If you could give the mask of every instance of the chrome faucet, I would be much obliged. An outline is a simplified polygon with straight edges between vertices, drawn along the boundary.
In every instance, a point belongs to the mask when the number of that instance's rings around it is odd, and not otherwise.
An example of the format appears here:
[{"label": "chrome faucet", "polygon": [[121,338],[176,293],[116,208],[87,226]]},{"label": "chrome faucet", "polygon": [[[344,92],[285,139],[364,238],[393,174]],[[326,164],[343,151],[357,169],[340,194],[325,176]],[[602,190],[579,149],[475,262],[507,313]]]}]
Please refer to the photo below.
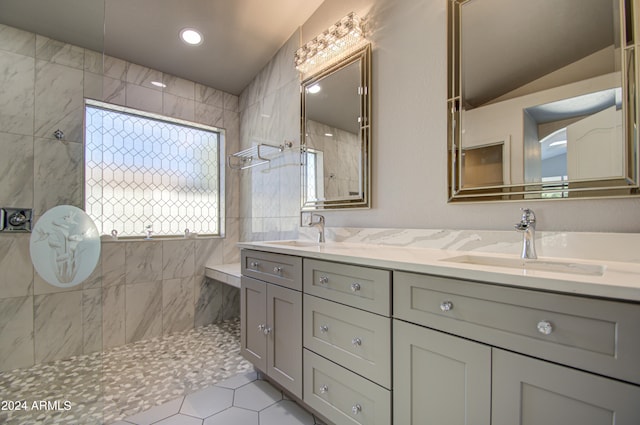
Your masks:
[{"label": "chrome faucet", "polygon": [[[325,217],[321,215],[312,213],[308,222],[308,226],[313,227],[317,227],[319,231],[318,238],[319,243],[325,243]],[[314,218],[317,218],[317,221],[314,221]]]},{"label": "chrome faucet", "polygon": [[535,231],[536,219],[533,210],[526,208],[521,208],[523,213],[520,222],[515,224],[515,229],[523,233],[523,245],[521,255],[521,259],[537,259],[535,248]]}]

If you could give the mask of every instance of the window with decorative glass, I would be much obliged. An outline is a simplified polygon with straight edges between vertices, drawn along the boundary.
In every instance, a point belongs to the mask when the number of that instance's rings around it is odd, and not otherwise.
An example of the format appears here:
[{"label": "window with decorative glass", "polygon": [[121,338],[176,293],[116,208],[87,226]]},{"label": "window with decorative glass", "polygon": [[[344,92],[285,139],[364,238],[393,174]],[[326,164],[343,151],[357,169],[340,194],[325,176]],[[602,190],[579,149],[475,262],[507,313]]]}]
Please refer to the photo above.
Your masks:
[{"label": "window with decorative glass", "polygon": [[144,235],[169,236],[190,234],[211,235],[222,235],[224,228],[224,160],[224,130],[96,101],[86,100],[85,108],[85,211],[92,217],[100,233],[128,237],[139,237]]}]

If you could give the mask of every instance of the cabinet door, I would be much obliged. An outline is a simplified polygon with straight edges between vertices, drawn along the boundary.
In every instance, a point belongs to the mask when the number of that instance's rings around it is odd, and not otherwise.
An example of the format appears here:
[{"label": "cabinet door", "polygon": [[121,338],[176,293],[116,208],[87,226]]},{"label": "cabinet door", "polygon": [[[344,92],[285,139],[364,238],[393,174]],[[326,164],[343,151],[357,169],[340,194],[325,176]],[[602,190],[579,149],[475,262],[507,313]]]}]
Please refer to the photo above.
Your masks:
[{"label": "cabinet door", "polygon": [[395,424],[482,425],[490,424],[491,388],[491,350],[488,346],[393,319],[394,324],[393,361],[394,384],[393,407]]},{"label": "cabinet door", "polygon": [[241,277],[241,354],[258,368],[263,371],[267,371],[267,345],[265,331],[267,328],[267,314],[266,310],[267,288],[267,284],[248,277]]},{"label": "cabinet door", "polygon": [[267,375],[297,396],[302,399],[302,293],[297,291],[270,284],[267,287],[267,320],[268,326],[267,349]]},{"label": "cabinet door", "polygon": [[532,358],[500,350],[493,349],[493,365],[492,425],[565,425],[569,424],[592,425],[636,425],[640,423],[640,387]]}]

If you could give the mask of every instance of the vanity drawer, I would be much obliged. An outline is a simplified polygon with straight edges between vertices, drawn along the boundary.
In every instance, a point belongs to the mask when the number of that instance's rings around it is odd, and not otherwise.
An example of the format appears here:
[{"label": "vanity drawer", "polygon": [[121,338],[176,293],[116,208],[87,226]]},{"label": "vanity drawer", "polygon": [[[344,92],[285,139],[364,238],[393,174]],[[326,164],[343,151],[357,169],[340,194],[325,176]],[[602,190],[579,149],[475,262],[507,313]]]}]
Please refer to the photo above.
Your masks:
[{"label": "vanity drawer", "polygon": [[305,347],[389,389],[391,388],[391,319],[389,318],[305,294],[304,298],[303,341]]},{"label": "vanity drawer", "polygon": [[635,383],[640,383],[640,337],[640,305],[635,304],[552,293],[401,272],[394,272],[394,317],[411,322],[526,354]]},{"label": "vanity drawer", "polygon": [[302,290],[302,258],[293,256],[266,252],[249,250],[242,250],[241,257],[241,269],[242,275],[252,277],[267,282],[276,284],[300,291]]},{"label": "vanity drawer", "polygon": [[304,402],[336,424],[356,424],[387,425],[391,424],[391,392],[304,348]]},{"label": "vanity drawer", "polygon": [[304,292],[334,301],[386,316],[390,316],[390,283],[391,271],[309,259],[304,259]]}]

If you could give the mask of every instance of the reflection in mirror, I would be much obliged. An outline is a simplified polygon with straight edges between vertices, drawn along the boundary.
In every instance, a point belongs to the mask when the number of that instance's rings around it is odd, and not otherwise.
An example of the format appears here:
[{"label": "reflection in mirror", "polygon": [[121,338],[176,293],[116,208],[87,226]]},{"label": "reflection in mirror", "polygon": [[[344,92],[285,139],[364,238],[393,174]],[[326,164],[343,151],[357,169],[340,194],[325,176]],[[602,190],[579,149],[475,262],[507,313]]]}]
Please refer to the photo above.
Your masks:
[{"label": "reflection in mirror", "polygon": [[307,198],[309,200],[316,200],[325,199],[324,182],[324,152],[313,148],[307,148],[305,152],[305,167]]},{"label": "reflection in mirror", "polygon": [[635,135],[635,49],[631,19],[626,18],[630,2],[622,0],[543,0],[532,2],[525,0],[449,0],[449,17],[453,24],[449,36],[449,171],[450,201],[491,200],[508,200],[565,197],[620,196],[637,193],[637,143]]},{"label": "reflection in mirror", "polygon": [[[622,127],[622,94],[621,87],[617,87],[536,106],[525,108],[523,113],[525,150],[529,153],[535,151],[536,155],[525,155],[525,178],[527,182],[615,178],[624,174],[623,132]],[[527,143],[531,143],[531,149],[526,149]]]},{"label": "reflection in mirror", "polygon": [[302,150],[303,154],[302,181],[302,210],[336,208],[369,207],[369,129],[370,123],[368,119],[370,106],[368,86],[370,79],[370,44],[348,58],[304,81],[302,85]]}]

